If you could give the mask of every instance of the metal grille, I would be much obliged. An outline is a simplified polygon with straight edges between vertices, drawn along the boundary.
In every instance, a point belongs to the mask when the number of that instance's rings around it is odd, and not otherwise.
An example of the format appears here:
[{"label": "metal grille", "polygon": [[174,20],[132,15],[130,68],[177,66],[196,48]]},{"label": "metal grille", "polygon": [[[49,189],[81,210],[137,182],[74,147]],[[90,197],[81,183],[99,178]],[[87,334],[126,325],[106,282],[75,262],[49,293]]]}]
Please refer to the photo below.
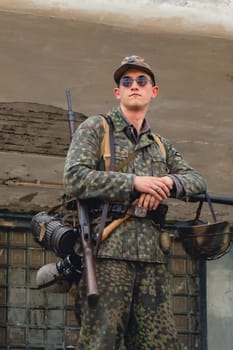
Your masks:
[{"label": "metal grille", "polygon": [[[78,329],[75,318],[73,297],[68,293],[45,293],[36,288],[35,278],[38,268],[47,263],[57,261],[57,257],[51,252],[46,251],[37,244],[28,230],[10,230],[1,228],[0,235],[0,350],[18,350],[22,349],[39,350],[58,350],[72,348],[77,343]],[[200,281],[200,264],[191,260],[185,253],[180,242],[176,240],[172,249],[172,255],[169,266],[172,277],[173,295],[173,305],[179,337],[185,350],[204,350],[202,338],[206,335],[202,332],[206,327],[202,320],[204,314],[201,309],[200,298],[202,293]],[[20,219],[18,225],[20,226]]]},{"label": "metal grille", "polygon": [[0,349],[28,349],[32,350],[47,349],[51,350],[56,349],[64,349],[68,346],[76,345],[78,331],[73,310],[74,301],[69,293],[64,294],[58,293],[45,293],[35,288],[36,284],[35,279],[38,268],[47,263],[56,261],[57,259],[53,253],[46,251],[38,246],[33,240],[30,232],[11,232],[0,232],[0,335]]},{"label": "metal grille", "polygon": [[173,309],[175,316],[176,324],[180,341],[182,343],[184,350],[206,350],[205,343],[205,329],[206,331],[205,316],[206,308],[201,309],[201,297],[205,302],[205,264],[197,261],[193,261],[185,252],[180,241],[177,239],[173,245],[172,254],[169,266],[172,278],[173,304]]}]

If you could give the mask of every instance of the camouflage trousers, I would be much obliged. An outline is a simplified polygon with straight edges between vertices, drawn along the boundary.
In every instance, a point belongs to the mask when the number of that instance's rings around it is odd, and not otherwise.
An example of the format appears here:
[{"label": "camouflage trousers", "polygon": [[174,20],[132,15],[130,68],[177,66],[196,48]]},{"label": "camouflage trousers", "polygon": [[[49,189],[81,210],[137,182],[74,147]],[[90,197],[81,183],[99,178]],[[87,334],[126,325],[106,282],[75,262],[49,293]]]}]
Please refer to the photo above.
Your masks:
[{"label": "camouflage trousers", "polygon": [[80,333],[77,348],[79,350],[177,350],[181,349],[178,343],[173,314],[170,305],[170,297],[168,276],[165,264],[147,263],[120,261],[109,259],[98,259],[96,268],[98,285],[100,296],[98,307],[94,310],[88,309],[85,284],[85,275],[81,281],[78,289],[76,301],[76,316],[80,322]]}]

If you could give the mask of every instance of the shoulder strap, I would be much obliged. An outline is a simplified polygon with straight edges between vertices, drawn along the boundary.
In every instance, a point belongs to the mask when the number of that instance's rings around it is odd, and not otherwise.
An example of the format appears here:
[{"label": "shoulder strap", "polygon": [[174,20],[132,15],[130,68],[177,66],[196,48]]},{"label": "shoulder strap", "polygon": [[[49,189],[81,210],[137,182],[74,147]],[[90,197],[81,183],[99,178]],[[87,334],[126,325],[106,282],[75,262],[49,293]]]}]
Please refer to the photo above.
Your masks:
[{"label": "shoulder strap", "polygon": [[[114,171],[115,154],[114,149],[114,145],[113,124],[111,118],[107,116],[101,115],[104,129],[104,134],[100,149],[99,160],[102,156],[103,157],[105,164],[105,170],[108,171]],[[106,202],[103,207],[103,209],[100,220],[99,227],[99,233],[98,238],[96,244],[96,256],[98,253],[99,248],[102,238],[102,237],[108,214],[109,206],[109,202]]]},{"label": "shoulder strap", "polygon": [[105,163],[105,167],[106,171],[109,171],[110,169],[111,156],[110,141],[110,129],[109,124],[105,117],[102,115],[101,114],[104,130],[104,134],[103,139],[100,146],[99,155],[99,159],[101,159],[103,157]]},{"label": "shoulder strap", "polygon": [[164,158],[166,159],[166,149],[163,143],[158,135],[154,134],[153,135],[154,141],[157,143]]},{"label": "shoulder strap", "polygon": [[[107,121],[105,116],[101,115],[104,129],[104,136],[100,146],[99,157],[100,160],[103,157],[105,164],[105,168],[108,172],[109,171],[111,167],[111,161],[113,161],[113,159],[111,159],[112,149],[110,140],[111,136],[110,134],[111,130],[110,131],[109,121]],[[164,158],[166,159],[166,149],[163,143],[158,135],[154,134],[153,135],[154,141],[157,143]],[[136,151],[135,151],[130,154],[128,158],[126,159],[115,168],[115,171],[119,171],[120,169],[126,165],[135,157],[136,153]]]}]

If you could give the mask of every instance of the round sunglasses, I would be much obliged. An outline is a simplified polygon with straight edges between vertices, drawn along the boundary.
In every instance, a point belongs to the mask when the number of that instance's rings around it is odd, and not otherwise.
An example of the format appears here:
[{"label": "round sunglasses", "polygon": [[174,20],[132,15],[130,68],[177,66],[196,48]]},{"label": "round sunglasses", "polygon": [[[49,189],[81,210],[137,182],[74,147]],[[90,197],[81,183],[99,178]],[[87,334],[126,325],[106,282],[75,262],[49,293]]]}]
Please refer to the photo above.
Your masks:
[{"label": "round sunglasses", "polygon": [[143,75],[141,75],[134,79],[128,76],[125,76],[120,79],[120,85],[124,86],[125,87],[130,88],[132,85],[135,80],[137,84],[137,85],[141,87],[142,87],[146,86],[149,82],[152,83],[151,79],[150,79]]}]

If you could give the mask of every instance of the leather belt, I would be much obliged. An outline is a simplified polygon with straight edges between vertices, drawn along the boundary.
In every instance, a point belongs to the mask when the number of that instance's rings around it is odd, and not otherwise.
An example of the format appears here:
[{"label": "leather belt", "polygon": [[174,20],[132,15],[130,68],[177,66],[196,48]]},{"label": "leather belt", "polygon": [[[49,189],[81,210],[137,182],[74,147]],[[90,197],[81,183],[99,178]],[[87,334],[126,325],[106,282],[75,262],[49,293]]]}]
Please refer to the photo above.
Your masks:
[{"label": "leather belt", "polygon": [[[119,218],[125,215],[125,214],[127,210],[128,209],[126,205],[124,205],[116,203],[111,203],[113,204],[109,204],[108,216],[112,216],[115,218]],[[102,213],[104,205],[105,204],[98,205],[100,206],[90,208],[89,211],[92,217],[94,218],[99,217]]]},{"label": "leather belt", "polygon": [[[133,206],[128,207],[124,205],[117,203],[111,203],[113,204],[109,204],[108,216],[111,216],[113,220],[114,219],[120,218],[124,216],[130,211],[130,216],[132,216],[140,218],[147,218],[152,220],[156,223],[162,225],[164,224],[165,218],[167,213],[168,207],[166,204],[160,204],[156,210],[154,211],[143,212],[140,208]],[[104,205],[105,204],[101,204],[99,205],[91,208],[90,207],[89,212],[93,219],[94,218],[101,216]]]}]

